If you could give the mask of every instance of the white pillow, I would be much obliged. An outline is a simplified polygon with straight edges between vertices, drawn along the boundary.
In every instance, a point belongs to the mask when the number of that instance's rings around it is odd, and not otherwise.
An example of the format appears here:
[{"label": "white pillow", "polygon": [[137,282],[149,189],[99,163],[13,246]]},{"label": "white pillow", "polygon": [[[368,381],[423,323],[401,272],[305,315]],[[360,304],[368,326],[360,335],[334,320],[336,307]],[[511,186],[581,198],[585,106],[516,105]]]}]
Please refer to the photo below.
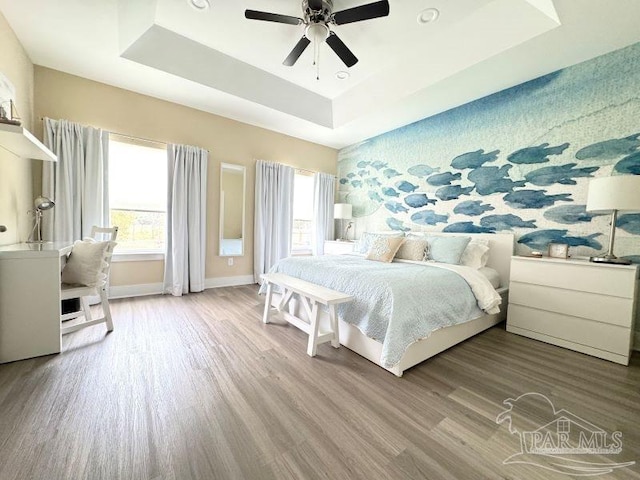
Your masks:
[{"label": "white pillow", "polygon": [[75,241],[72,251],[62,272],[62,283],[76,285],[82,285],[92,287],[103,285],[106,279],[106,275],[102,271],[105,265],[106,258],[110,251],[108,248],[116,243],[108,241],[102,242],[97,242],[92,239],[85,239],[84,241]]},{"label": "white pillow", "polygon": [[356,243],[354,247],[354,253],[366,254],[368,253],[374,240],[380,236],[397,237],[404,237],[404,232],[375,233],[369,232],[364,232],[360,238]]},{"label": "white pillow", "polygon": [[473,236],[462,255],[460,261],[460,265],[468,266],[475,269],[479,269],[485,267],[487,263],[489,255],[489,240],[487,239],[473,238]]}]

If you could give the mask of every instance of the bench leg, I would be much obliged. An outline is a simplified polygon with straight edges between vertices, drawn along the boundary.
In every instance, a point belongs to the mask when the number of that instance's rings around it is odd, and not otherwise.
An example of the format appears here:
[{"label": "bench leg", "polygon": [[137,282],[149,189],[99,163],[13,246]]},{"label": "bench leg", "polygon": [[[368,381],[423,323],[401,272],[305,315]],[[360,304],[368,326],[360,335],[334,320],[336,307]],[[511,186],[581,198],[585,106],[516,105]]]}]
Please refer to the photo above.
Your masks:
[{"label": "bench leg", "polygon": [[265,303],[263,317],[263,323],[268,324],[269,322],[269,314],[271,309],[272,293],[272,284],[268,282],[267,286],[267,290],[265,299]]},{"label": "bench leg", "polygon": [[310,320],[310,327],[308,343],[307,354],[312,357],[316,356],[317,348],[317,341],[319,329],[319,324],[318,313],[319,311],[317,302],[313,302],[312,312]]},{"label": "bench leg", "polygon": [[336,306],[332,304],[329,306],[329,310],[330,318],[331,328],[333,332],[333,336],[331,342],[332,347],[337,348],[340,346],[339,339],[339,323],[336,312]]}]

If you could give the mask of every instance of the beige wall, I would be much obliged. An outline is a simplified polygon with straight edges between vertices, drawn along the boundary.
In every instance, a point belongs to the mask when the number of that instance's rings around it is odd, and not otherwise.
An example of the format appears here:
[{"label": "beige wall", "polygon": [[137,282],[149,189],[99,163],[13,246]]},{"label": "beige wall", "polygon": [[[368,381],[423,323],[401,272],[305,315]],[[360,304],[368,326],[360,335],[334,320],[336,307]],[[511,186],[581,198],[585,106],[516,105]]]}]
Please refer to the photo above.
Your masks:
[{"label": "beige wall", "polygon": [[[275,161],[298,167],[335,174],[337,167],[337,154],[336,150],[214,115],[42,67],[35,66],[35,114],[37,119],[44,116],[56,119],[65,119],[102,128],[115,132],[165,142],[195,145],[208,149],[210,153],[208,177],[207,222],[208,236],[206,278],[248,275],[253,274],[253,226],[255,159]],[[218,256],[219,203],[220,165],[221,161],[247,166],[246,218],[245,223],[246,240],[244,257],[236,258],[233,266],[227,266],[227,260]],[[112,264],[112,285],[157,283],[162,281],[162,262],[124,262]],[[41,122],[37,122],[36,134],[41,135],[42,129]]]},{"label": "beige wall", "polygon": [[[0,147],[0,225],[5,225],[9,231],[0,234],[0,245],[5,245],[27,240],[33,222],[26,212],[31,208],[33,199],[32,188],[32,161],[17,157]],[[30,130],[33,116],[34,86],[33,88],[34,67],[19,41],[0,12],[0,70],[13,84],[16,90],[16,107],[23,121],[23,126]]]}]

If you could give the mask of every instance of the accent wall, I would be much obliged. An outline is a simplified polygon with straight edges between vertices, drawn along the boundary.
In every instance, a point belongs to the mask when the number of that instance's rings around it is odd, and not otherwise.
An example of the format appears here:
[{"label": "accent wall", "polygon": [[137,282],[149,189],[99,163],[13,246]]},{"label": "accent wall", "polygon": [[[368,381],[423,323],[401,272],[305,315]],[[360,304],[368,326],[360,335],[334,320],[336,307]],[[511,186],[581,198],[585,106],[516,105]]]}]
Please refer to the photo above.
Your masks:
[{"label": "accent wall", "polygon": [[[380,230],[466,232],[472,233],[513,232],[517,239],[516,253],[524,254],[532,250],[545,250],[550,242],[569,244],[573,255],[593,255],[607,248],[609,215],[594,215],[585,211],[589,180],[596,177],[625,174],[640,175],[640,47],[639,43],[631,46],[522,84],[346,148],[339,152],[339,199],[353,204],[357,237],[363,232]],[[615,254],[640,257],[640,212],[619,215]]]}]

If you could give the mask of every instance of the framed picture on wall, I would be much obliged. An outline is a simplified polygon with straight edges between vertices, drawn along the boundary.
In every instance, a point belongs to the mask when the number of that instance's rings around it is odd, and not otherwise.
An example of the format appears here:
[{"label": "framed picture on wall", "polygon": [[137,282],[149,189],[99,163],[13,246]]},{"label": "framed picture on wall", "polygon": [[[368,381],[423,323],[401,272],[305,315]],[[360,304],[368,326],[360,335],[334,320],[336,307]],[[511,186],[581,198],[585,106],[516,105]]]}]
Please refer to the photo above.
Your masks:
[{"label": "framed picture on wall", "polygon": [[552,258],[567,259],[568,257],[568,252],[569,246],[566,244],[554,243],[550,243],[548,247],[548,256]]}]

